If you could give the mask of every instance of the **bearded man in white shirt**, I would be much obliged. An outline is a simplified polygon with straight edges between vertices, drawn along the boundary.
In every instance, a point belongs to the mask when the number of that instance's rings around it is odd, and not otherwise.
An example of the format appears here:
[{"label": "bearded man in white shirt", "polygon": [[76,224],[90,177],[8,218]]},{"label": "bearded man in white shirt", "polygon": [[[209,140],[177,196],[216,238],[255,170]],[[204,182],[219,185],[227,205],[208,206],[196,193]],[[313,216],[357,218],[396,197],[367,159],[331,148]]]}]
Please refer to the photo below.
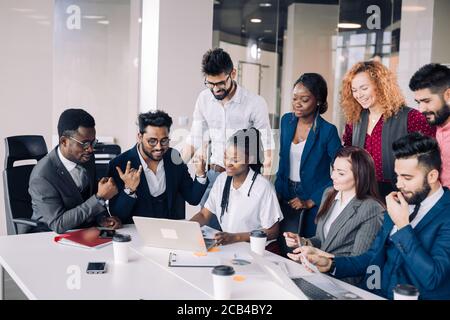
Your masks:
[{"label": "bearded man in white shirt", "polygon": [[[185,163],[191,158],[198,149],[210,143],[210,157],[207,175],[210,182],[200,204],[203,206],[218,175],[225,171],[223,156],[227,140],[238,130],[253,127],[260,131],[264,152],[265,161],[263,175],[270,175],[272,153],[274,142],[271,131],[267,104],[263,97],[250,92],[236,83],[236,70],[229,54],[220,48],[205,52],[202,61],[202,70],[204,77],[204,83],[206,87],[199,95],[196,102],[191,130],[182,153]],[[201,151],[206,154],[206,149]]]}]

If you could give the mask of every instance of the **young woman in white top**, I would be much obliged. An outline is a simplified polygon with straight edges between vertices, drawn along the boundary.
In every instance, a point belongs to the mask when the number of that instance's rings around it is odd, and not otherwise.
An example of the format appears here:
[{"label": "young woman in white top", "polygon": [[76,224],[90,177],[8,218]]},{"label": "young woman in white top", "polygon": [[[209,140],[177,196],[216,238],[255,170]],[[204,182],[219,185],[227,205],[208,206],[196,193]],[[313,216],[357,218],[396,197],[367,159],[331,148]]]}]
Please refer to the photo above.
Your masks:
[{"label": "young woman in white top", "polygon": [[254,230],[262,230],[266,232],[268,242],[272,243],[277,238],[279,231],[279,222],[283,217],[274,188],[268,180],[259,174],[263,163],[263,153],[258,130],[254,128],[238,130],[228,141],[224,157],[226,172],[221,173],[212,188],[204,207],[191,220],[196,221],[203,225],[207,224],[215,213],[223,231],[214,235],[218,245],[223,245],[250,240],[250,232]]}]

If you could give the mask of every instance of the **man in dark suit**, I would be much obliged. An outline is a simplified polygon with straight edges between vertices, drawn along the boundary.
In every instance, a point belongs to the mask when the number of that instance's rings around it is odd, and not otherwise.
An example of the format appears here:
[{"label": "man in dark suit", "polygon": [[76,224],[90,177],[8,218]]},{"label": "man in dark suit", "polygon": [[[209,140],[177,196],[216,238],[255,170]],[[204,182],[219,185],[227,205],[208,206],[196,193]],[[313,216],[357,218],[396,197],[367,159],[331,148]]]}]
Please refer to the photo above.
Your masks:
[{"label": "man in dark suit", "polygon": [[32,200],[33,214],[32,218],[43,223],[47,227],[29,231],[33,232],[53,230],[58,233],[64,233],[71,229],[87,227],[97,224],[104,227],[119,228],[121,224],[119,219],[108,215],[105,208],[105,201],[110,199],[117,193],[117,189],[112,178],[102,178],[97,184],[95,180],[95,167],[93,149],[96,143],[95,121],[91,115],[82,109],[67,109],[61,115],[58,122],[59,145],[51,152],[38,162],[31,173],[29,185],[29,190]]},{"label": "man in dark suit", "polygon": [[139,127],[138,144],[111,161],[109,167],[108,175],[114,178],[120,192],[110,201],[110,210],[112,214],[116,215],[125,223],[133,223],[132,216],[139,216],[175,219],[185,219],[184,200],[193,205],[198,205],[208,185],[205,170],[205,164],[202,158],[196,161],[196,179],[192,180],[187,167],[183,162],[178,151],[169,147],[169,134],[173,119],[163,111],[158,110],[140,114],[138,118]]},{"label": "man in dark suit", "polygon": [[321,272],[328,272],[339,278],[366,275],[365,287],[374,290],[376,294],[392,299],[395,286],[399,284],[407,284],[415,286],[420,294],[419,299],[450,299],[450,191],[439,183],[439,173],[442,165],[438,145],[434,139],[415,132],[401,138],[393,143],[398,192],[393,192],[386,197],[387,209],[381,229],[369,250],[362,255],[351,257],[337,257],[310,247],[303,247],[298,250],[305,254],[308,260],[317,266]]}]

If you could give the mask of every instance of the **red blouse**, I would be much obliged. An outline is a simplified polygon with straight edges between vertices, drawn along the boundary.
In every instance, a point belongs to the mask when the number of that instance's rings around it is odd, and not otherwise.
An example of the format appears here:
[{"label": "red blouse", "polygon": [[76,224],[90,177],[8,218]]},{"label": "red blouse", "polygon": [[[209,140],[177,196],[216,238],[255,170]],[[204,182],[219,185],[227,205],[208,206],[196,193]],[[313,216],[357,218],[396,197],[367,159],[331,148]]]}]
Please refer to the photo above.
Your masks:
[{"label": "red blouse", "polygon": [[[376,172],[377,181],[382,182],[390,182],[383,178],[382,163],[382,130],[384,121],[382,116],[380,117],[371,134],[372,135],[366,134],[364,149],[371,155],[374,160]],[[431,127],[427,122],[425,116],[415,109],[413,109],[408,113],[407,126],[408,133],[418,131],[428,136],[435,137],[436,131],[436,126]],[[344,134],[343,136],[344,146],[352,146],[352,140],[353,124],[346,124]]]}]

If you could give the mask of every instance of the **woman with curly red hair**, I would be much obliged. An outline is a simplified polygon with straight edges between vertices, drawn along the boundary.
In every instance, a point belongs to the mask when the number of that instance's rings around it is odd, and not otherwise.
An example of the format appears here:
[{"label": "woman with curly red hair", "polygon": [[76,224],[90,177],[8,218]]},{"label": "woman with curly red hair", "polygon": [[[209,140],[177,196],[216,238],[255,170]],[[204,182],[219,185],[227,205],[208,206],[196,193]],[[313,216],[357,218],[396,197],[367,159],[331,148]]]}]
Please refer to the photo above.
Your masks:
[{"label": "woman with curly red hair", "polygon": [[380,193],[383,198],[393,190],[395,185],[394,159],[391,146],[393,141],[411,132],[419,132],[434,137],[435,129],[429,126],[425,118],[420,112],[405,105],[405,100],[397,83],[393,73],[381,63],[376,61],[366,61],[357,63],[348,71],[343,80],[343,85],[341,93],[341,106],[346,117],[347,121],[343,138],[345,146],[356,146],[366,149],[373,158],[375,163],[377,180]]}]

